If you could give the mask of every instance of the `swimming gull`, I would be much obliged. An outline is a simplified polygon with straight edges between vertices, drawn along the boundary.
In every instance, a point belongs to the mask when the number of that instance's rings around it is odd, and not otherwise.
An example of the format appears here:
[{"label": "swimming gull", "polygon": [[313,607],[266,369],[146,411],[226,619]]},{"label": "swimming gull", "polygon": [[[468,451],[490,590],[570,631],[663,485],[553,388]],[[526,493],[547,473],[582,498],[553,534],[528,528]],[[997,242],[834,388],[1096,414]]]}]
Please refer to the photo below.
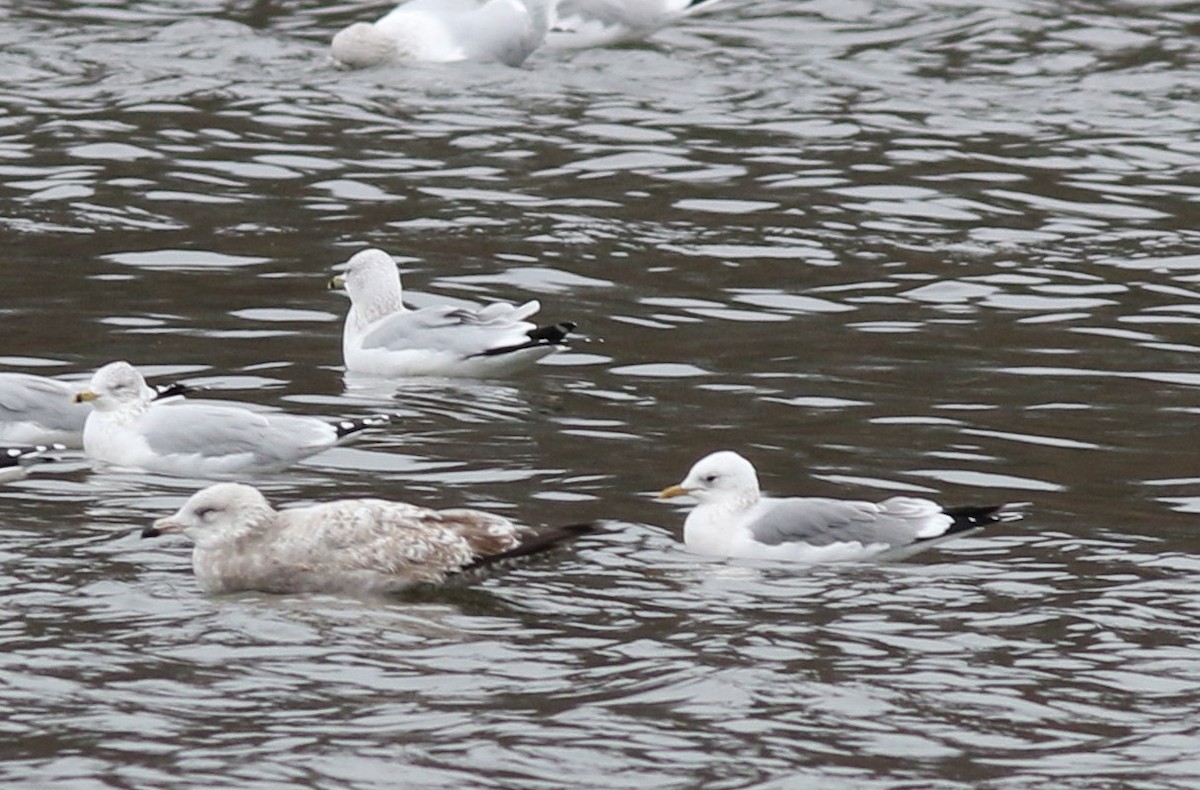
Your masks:
[{"label": "swimming gull", "polygon": [[5,483],[25,477],[28,473],[30,466],[38,463],[56,460],[51,457],[47,457],[46,453],[53,451],[66,450],[65,444],[55,444],[0,448],[0,483]]},{"label": "swimming gull", "polygon": [[518,525],[503,517],[474,509],[436,510],[405,503],[375,499],[353,499],[275,510],[257,488],[237,483],[219,483],[195,493],[174,515],[158,520],[142,531],[143,538],[181,532],[193,541],[193,569],[200,586],[209,593],[256,591],[271,593],[342,593],[360,595],[395,593],[418,585],[439,583],[450,576],[547,550],[569,539],[594,530],[595,524],[534,528]]},{"label": "swimming gull", "polygon": [[924,498],[893,497],[877,503],[823,498],[774,498],[761,496],[755,467],[745,458],[731,450],[709,454],[694,465],[682,482],[661,491],[660,499],[688,495],[700,502],[685,521],[684,543],[694,551],[709,555],[818,562],[869,558],[896,559],[910,555],[945,538],[992,523],[1021,519],[1015,505],[945,508]]},{"label": "swimming gull", "polygon": [[576,324],[569,321],[540,327],[527,320],[541,308],[536,300],[517,306],[498,301],[476,309],[453,306],[437,306],[411,310],[403,304],[399,270],[390,255],[380,249],[368,249],[355,254],[345,265],[345,272],[331,279],[329,288],[344,287],[351,301],[343,332],[343,356],[348,373],[390,378],[417,376],[470,376],[484,378],[511,374],[560,349]]},{"label": "swimming gull", "polygon": [[388,421],[386,417],[353,418],[332,423],[314,417],[258,412],[239,407],[182,399],[158,403],[140,373],[126,361],[114,361],[95,371],[88,389],[76,394],[76,400],[92,403],[94,408],[86,422],[83,435],[83,451],[91,459],[119,466],[182,476],[228,475],[249,471],[274,471],[333,446],[343,439]]},{"label": "swimming gull", "polygon": [[332,42],[331,54],[335,61],[351,68],[365,68],[392,62],[434,62],[475,61],[498,62],[517,67],[543,42],[553,13],[554,0],[410,0],[401,4],[374,23],[355,23],[336,34]]},{"label": "swimming gull", "polygon": [[643,39],[685,17],[712,7],[720,0],[560,0],[557,5],[556,18],[546,37],[546,47],[562,49],[576,49],[606,46]]},{"label": "swimming gull", "polygon": [[[87,417],[92,410],[91,405],[72,401],[78,385],[47,377],[15,372],[0,372],[0,443],[15,445],[51,444],[58,443],[75,448],[82,448],[82,434]],[[182,384],[174,382],[155,386],[156,398],[168,398],[181,395],[190,388]]]}]

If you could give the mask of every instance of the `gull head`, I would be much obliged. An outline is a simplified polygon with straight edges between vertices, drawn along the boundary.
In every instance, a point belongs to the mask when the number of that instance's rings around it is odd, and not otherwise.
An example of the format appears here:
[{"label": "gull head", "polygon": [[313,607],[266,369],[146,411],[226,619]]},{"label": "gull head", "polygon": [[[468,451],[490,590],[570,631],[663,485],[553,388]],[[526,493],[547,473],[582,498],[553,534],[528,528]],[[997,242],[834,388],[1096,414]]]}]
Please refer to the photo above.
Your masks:
[{"label": "gull head", "polygon": [[358,252],[342,266],[343,272],[329,280],[329,289],[344,288],[356,310],[357,321],[368,323],[390,313],[403,309],[402,294],[399,269],[391,256],[382,250],[373,248]]},{"label": "gull head", "polygon": [[344,288],[353,300],[357,296],[361,297],[388,284],[391,280],[399,281],[399,270],[393,258],[383,250],[372,248],[357,252],[342,267],[344,271],[330,280],[329,288]]},{"label": "gull head", "polygon": [[757,499],[760,491],[756,472],[752,464],[734,451],[719,451],[706,456],[695,463],[681,483],[668,487],[659,493],[659,498],[669,498],[686,495],[691,496],[702,504],[729,499]]},{"label": "gull head", "polygon": [[142,375],[130,363],[123,361],[116,361],[103,366],[94,373],[87,389],[75,394],[72,400],[77,403],[91,402],[95,409],[102,411],[114,410],[122,408],[129,404],[147,403],[155,399],[157,393],[147,385]]},{"label": "gull head", "polygon": [[269,519],[274,512],[262,493],[252,486],[235,483],[219,483],[197,492],[173,515],[159,519],[141,532],[142,537],[157,537],[164,534],[184,534],[201,549],[211,549],[237,540],[253,532],[258,525]]},{"label": "gull head", "polygon": [[366,68],[380,65],[397,59],[398,53],[395,41],[372,24],[361,22],[351,25],[337,33],[332,40],[331,53],[334,60],[350,68]]}]

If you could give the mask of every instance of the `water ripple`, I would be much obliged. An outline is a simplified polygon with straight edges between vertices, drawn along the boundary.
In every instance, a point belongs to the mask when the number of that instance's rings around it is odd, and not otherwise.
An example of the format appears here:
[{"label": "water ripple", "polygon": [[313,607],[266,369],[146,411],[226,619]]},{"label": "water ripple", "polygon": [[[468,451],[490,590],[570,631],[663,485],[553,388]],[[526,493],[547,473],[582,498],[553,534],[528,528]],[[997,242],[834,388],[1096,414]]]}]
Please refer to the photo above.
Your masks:
[{"label": "water ripple", "polygon": [[[12,260],[0,272],[8,339],[5,367],[80,380],[114,356],[210,388],[195,396],[324,416],[394,414],[393,426],[256,482],[278,503],[378,495],[438,506],[482,505],[535,524],[607,519],[608,530],[562,553],[476,583],[399,601],[201,595],[182,542],[140,540],[138,531],[205,481],[98,470],[73,453],[0,491],[1,703],[8,784],[150,785],[394,787],[398,769],[409,786],[776,787],[1189,787],[1196,783],[1195,515],[1200,509],[1195,460],[1200,259],[1196,256],[1195,12],[1180,5],[961,4],[728,1],[641,46],[535,56],[520,70],[473,64],[338,71],[326,58],[330,32],[379,12],[360,3],[113,2],[20,5],[0,32],[0,163]],[[907,492],[954,504],[1033,499],[1027,518],[946,544],[908,564],[805,568],[694,557],[679,546],[683,510],[653,500],[699,456],[721,445],[752,455],[771,493],[872,498]],[[342,375],[341,302],[323,291],[332,267],[366,244],[397,254],[411,303],[540,299],[544,316],[578,321],[581,341],[531,374],[507,382],[370,382]]]}]

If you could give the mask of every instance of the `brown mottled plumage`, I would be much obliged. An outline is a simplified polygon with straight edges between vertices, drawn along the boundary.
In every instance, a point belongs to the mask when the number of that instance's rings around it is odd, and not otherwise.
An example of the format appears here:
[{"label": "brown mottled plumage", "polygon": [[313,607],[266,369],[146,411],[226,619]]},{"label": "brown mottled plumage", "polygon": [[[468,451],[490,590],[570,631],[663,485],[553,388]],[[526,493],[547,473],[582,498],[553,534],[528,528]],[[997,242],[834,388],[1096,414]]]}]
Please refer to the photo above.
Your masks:
[{"label": "brown mottled plumage", "polygon": [[498,515],[471,509],[435,510],[404,503],[373,499],[346,500],[276,511],[256,488],[243,484],[221,483],[196,492],[175,515],[158,520],[142,532],[144,538],[166,533],[184,533],[194,541],[193,568],[200,585],[211,594],[250,590],[273,593],[336,592],[355,594],[387,594],[421,584],[439,584],[446,576],[509,558],[539,552],[592,529],[592,525],[539,529],[520,526]]}]

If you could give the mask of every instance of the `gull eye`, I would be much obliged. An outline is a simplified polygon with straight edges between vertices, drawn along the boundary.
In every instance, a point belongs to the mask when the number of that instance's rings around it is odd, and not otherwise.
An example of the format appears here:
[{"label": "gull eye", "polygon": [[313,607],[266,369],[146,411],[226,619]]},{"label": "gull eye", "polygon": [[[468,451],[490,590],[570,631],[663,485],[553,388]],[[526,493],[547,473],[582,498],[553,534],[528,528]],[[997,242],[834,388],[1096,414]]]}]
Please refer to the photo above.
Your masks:
[{"label": "gull eye", "polygon": [[207,521],[217,510],[217,508],[211,507],[202,507],[195,510],[195,516],[202,521]]},{"label": "gull eye", "polygon": [[719,476],[715,474],[708,474],[702,478],[704,483],[709,484],[715,483]]}]

